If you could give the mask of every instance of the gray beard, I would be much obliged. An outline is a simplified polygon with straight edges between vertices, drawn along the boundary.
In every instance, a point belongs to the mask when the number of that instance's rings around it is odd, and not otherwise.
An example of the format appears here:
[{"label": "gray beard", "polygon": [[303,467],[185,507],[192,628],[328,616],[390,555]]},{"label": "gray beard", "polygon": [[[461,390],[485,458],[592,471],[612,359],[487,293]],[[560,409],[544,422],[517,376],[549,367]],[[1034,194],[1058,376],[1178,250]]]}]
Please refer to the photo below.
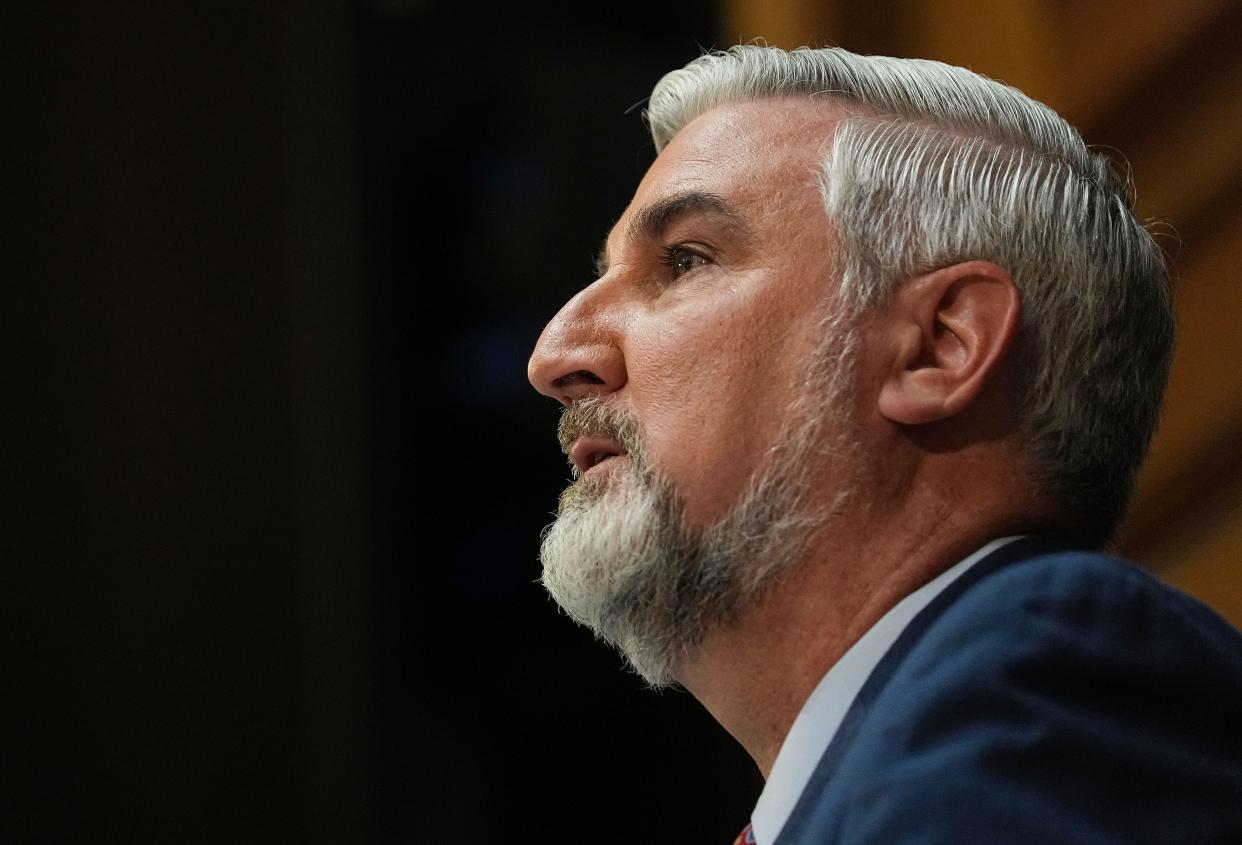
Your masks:
[{"label": "gray beard", "polygon": [[768,465],[754,475],[736,505],[716,524],[697,533],[687,526],[682,503],[672,484],[648,463],[642,437],[634,421],[594,398],[577,401],[563,415],[562,429],[613,435],[627,450],[629,466],[602,478],[581,476],[561,496],[557,519],[542,535],[543,585],[566,613],[618,649],[635,671],[653,688],[671,685],[678,665],[690,658],[712,628],[734,622],[744,608],[755,604],[794,567],[849,503],[856,475],[838,479],[832,500],[824,502],[808,494],[826,460],[852,468],[849,406],[855,381],[856,341],[850,327],[841,319],[825,322],[825,341],[812,360],[803,388],[788,409]]}]

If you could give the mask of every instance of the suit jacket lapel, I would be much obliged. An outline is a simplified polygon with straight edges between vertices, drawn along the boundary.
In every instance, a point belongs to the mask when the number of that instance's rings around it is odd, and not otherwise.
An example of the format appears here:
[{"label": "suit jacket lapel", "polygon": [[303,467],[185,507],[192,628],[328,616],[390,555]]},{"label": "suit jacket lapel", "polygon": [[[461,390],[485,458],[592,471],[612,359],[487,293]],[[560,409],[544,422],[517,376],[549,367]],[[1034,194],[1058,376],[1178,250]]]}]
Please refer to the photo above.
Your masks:
[{"label": "suit jacket lapel", "polygon": [[1076,544],[1057,536],[1035,535],[1009,543],[986,557],[956,579],[914,617],[871,673],[854,700],[776,840],[775,845],[788,845],[795,842],[809,814],[824,791],[857,733],[872,704],[883,690],[901,662],[943,611],[972,586],[996,571],[1022,560],[1075,548]]}]

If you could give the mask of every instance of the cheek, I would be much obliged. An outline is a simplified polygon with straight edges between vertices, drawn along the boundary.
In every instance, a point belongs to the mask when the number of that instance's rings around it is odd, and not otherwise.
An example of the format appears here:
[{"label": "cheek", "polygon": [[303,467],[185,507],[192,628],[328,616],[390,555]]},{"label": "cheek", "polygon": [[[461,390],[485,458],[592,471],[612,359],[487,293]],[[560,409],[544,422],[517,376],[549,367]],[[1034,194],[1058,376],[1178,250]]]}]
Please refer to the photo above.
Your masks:
[{"label": "cheek", "polygon": [[679,489],[692,525],[705,525],[724,513],[765,458],[805,363],[798,314],[791,308],[782,309],[774,298],[759,295],[721,297],[718,302],[671,310],[633,334],[627,356],[631,400],[648,436],[652,460]]},{"label": "cheek", "polygon": [[[636,400],[640,398],[661,417],[690,413],[707,414],[710,407],[734,415],[761,400],[761,388],[770,380],[775,358],[785,335],[770,314],[740,296],[720,296],[716,302],[695,301],[656,316],[635,339],[626,356]],[[701,418],[685,421],[705,425],[711,419]]]}]

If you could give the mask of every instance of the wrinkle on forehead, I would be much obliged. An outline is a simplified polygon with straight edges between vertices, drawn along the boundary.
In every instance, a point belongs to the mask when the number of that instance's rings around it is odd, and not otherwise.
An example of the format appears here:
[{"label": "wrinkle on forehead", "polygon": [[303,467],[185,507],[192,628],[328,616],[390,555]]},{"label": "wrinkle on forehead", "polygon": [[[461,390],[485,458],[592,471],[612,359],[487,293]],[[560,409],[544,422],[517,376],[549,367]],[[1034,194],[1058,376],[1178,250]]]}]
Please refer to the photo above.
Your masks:
[{"label": "wrinkle on forehead", "polygon": [[738,210],[748,205],[765,211],[788,201],[791,195],[804,190],[818,196],[820,165],[840,119],[850,114],[835,98],[768,97],[718,106],[692,120],[670,140],[653,163],[640,184],[631,205],[613,227],[600,252],[598,266],[607,268],[607,254],[629,235],[634,219],[646,208],[680,194],[701,193],[720,195]]},{"label": "wrinkle on forehead", "polygon": [[718,106],[694,119],[670,140],[641,183],[635,201],[649,202],[662,195],[693,189],[709,190],[730,198],[760,197],[812,187],[818,189],[818,175],[840,120],[851,113],[834,99],[812,99],[805,97],[773,97]]}]

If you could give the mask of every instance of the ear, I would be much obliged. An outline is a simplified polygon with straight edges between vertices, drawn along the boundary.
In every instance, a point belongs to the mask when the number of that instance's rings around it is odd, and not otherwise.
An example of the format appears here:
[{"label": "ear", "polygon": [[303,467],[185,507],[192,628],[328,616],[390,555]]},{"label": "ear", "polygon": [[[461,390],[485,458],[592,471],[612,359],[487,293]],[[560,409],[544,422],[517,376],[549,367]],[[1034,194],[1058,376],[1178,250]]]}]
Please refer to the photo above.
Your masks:
[{"label": "ear", "polygon": [[897,292],[882,322],[890,333],[892,357],[878,400],[880,413],[895,423],[910,425],[926,424],[958,415],[970,406],[999,368],[1017,335],[1021,312],[1021,297],[1010,275],[999,266],[982,260],[952,265],[906,281]]}]

